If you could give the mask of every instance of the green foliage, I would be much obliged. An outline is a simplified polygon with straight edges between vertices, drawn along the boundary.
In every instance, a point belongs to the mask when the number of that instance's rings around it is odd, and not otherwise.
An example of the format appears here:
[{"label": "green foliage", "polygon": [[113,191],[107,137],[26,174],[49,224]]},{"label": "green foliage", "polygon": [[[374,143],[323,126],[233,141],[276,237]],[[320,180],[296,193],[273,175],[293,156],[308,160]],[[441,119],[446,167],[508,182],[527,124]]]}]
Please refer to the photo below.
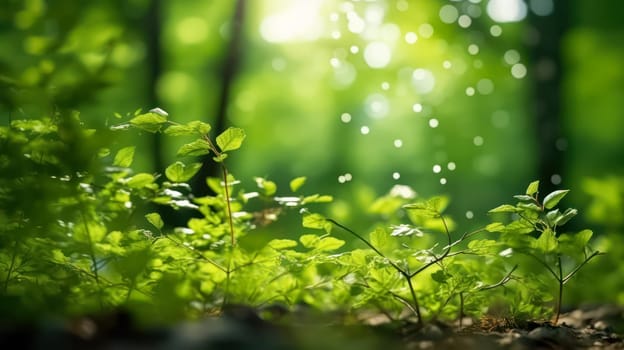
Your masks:
[{"label": "green foliage", "polygon": [[[420,323],[436,318],[477,317],[487,309],[491,296],[513,295],[510,306],[517,314],[536,316],[543,311],[539,306],[553,299],[543,292],[541,278],[523,279],[526,269],[517,267],[523,261],[513,261],[516,251],[534,259],[562,286],[598,253],[588,249],[592,231],[560,234],[558,229],[577,213],[575,209],[554,209],[569,191],[556,191],[538,201],[538,182],[532,183],[516,205],[501,205],[490,212],[511,217],[453,238],[454,223],[444,212],[450,203],[448,197],[416,198],[387,194],[372,203],[371,212],[382,213],[388,220],[377,223],[367,235],[361,235],[333,219],[309,210],[309,206],[332,201],[331,195],[282,195],[276,183],[260,176],[253,179],[257,189],[248,193],[226,167],[224,155],[241,147],[245,138],[243,130],[231,127],[213,141],[208,134],[211,126],[203,122],[175,123],[159,108],[146,113],[135,112],[128,121],[110,128],[118,132],[146,131],[193,138],[179,148],[178,157],[212,154],[224,176],[205,179],[214,194],[196,198],[189,182],[205,164],[178,159],[164,169],[164,175],[134,170],[132,166],[136,148],[130,145],[113,151],[97,137],[98,133],[81,127],[76,115],[35,120],[14,120],[9,127],[0,127],[0,140],[5,150],[0,163],[1,234],[0,271],[3,310],[16,304],[12,316],[30,318],[42,313],[65,314],[105,311],[122,305],[151,323],[198,317],[209,312],[219,312],[226,303],[241,303],[259,306],[269,303],[308,304],[320,309],[382,309],[385,314],[398,318],[407,307]],[[250,248],[243,243],[257,227],[276,220],[281,211],[299,210],[304,228],[322,233],[302,232],[296,240],[276,236],[258,247]],[[196,213],[181,227],[168,226],[168,217],[154,210],[158,205]],[[307,178],[299,176],[288,183],[290,192],[299,192]],[[515,293],[499,292],[518,278]],[[352,246],[342,235],[346,233],[364,246]],[[497,239],[475,236],[497,234]],[[74,149],[91,150],[73,154]],[[387,203],[393,210],[381,208]]]},{"label": "green foliage", "polygon": [[485,227],[488,231],[500,234],[499,244],[505,247],[505,256],[509,257],[514,251],[530,257],[540,264],[555,280],[558,286],[558,296],[555,308],[555,324],[559,317],[563,295],[563,287],[587,262],[602,253],[593,250],[589,244],[592,234],[591,230],[584,230],[577,233],[558,233],[559,229],[573,217],[577,215],[577,210],[572,208],[561,211],[554,207],[568,194],[570,190],[557,190],[547,194],[541,202],[538,197],[539,181],[534,181],[528,187],[525,195],[517,195],[513,197],[520,201],[515,205],[504,204],[489,211],[493,215],[503,214],[512,215],[509,223],[496,222]]}]

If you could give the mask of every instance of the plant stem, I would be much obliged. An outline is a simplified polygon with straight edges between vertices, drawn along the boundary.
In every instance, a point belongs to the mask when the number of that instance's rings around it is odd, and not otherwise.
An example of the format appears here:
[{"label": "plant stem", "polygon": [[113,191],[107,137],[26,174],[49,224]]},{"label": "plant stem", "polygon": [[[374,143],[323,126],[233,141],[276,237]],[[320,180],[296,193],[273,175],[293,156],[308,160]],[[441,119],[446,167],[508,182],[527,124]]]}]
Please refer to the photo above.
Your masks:
[{"label": "plant stem", "polygon": [[411,279],[411,277],[407,274],[403,274],[407,281],[414,304],[416,314],[418,323],[420,325],[424,324],[423,323],[422,317],[420,311],[419,305]]},{"label": "plant stem", "polygon": [[15,264],[15,262],[17,255],[17,251],[18,243],[16,240],[14,247],[10,265],[8,271],[7,270],[7,275],[4,282],[4,293],[7,293],[8,289],[8,287]]},{"label": "plant stem", "polygon": [[100,283],[99,274],[97,263],[97,259],[95,255],[94,247],[92,239],[85,215],[84,210],[81,210],[80,213],[82,218],[83,224],[87,238],[89,247],[89,253],[93,268],[93,272],[95,281],[98,288],[98,298],[101,310],[103,310],[102,290]]},{"label": "plant stem", "polygon": [[556,306],[556,311],[555,316],[554,325],[557,325],[559,318],[561,310],[562,301],[563,293],[564,280],[563,273],[561,256],[559,254],[557,258],[558,259],[559,275],[558,279],[559,289],[558,298]]},{"label": "plant stem", "polygon": [[230,232],[231,238],[231,244],[233,249],[235,243],[235,235],[232,215],[230,199],[229,193],[228,176],[228,172],[226,167],[222,164],[222,171],[224,183],[225,200],[226,202],[227,214]]}]

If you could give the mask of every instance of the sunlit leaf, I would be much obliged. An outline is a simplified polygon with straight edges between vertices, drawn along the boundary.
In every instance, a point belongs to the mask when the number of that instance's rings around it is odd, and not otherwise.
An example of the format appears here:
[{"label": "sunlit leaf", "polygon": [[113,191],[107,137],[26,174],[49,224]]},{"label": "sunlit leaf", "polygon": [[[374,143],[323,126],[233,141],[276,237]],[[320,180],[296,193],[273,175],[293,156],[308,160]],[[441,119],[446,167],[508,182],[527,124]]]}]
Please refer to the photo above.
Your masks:
[{"label": "sunlit leaf", "polygon": [[185,182],[192,178],[199,170],[202,166],[202,163],[193,163],[187,166],[183,162],[177,161],[173,164],[172,164],[165,169],[165,174],[170,181],[175,182]]},{"label": "sunlit leaf", "polygon": [[178,153],[177,151],[177,156],[199,156],[207,154],[211,152],[210,146],[207,141],[202,139],[198,139],[190,143],[185,144],[179,148]]},{"label": "sunlit leaf", "polygon": [[222,133],[216,137],[217,144],[223,153],[224,152],[235,150],[241,147],[242,143],[246,136],[244,130],[239,128],[230,127]]},{"label": "sunlit leaf", "polygon": [[387,247],[389,243],[389,236],[387,232],[383,229],[382,228],[378,228],[376,229],[370,233],[370,243],[378,249],[381,250],[385,250]]},{"label": "sunlit leaf", "polygon": [[135,146],[129,146],[131,147],[126,147],[119,150],[116,154],[113,163],[114,166],[124,167],[128,167],[132,164],[135,150]]},{"label": "sunlit leaf", "polygon": [[288,239],[272,239],[268,244],[268,246],[274,249],[278,250],[290,248],[297,246],[298,243],[296,241]]},{"label": "sunlit leaf", "polygon": [[258,188],[262,190],[263,194],[266,196],[272,196],[276,193],[277,187],[277,185],[273,182],[260,177],[255,177],[254,179]]},{"label": "sunlit leaf", "polygon": [[550,209],[551,209],[556,206],[563,197],[569,193],[569,190],[558,190],[552,192],[545,197],[544,200],[543,204],[545,208]]},{"label": "sunlit leaf", "polygon": [[134,188],[140,188],[144,187],[149,184],[153,183],[155,179],[153,175],[146,173],[140,173],[135,175],[128,179],[126,183],[129,187]]},{"label": "sunlit leaf", "polygon": [[423,236],[423,232],[418,228],[407,224],[402,224],[398,225],[392,225],[391,227],[392,231],[390,235],[393,236],[409,236],[413,235],[418,237],[422,237]]},{"label": "sunlit leaf", "polygon": [[331,202],[333,201],[333,197],[328,195],[323,195],[316,194],[308,196],[307,196],[303,198],[302,203],[303,205],[311,203],[326,203]]},{"label": "sunlit leaf", "polygon": [[129,123],[134,126],[143,130],[153,133],[159,131],[162,127],[167,121],[166,116],[151,112],[146,113],[138,115],[130,120]]},{"label": "sunlit leaf", "polygon": [[332,251],[337,249],[341,247],[345,244],[345,241],[332,237],[324,237],[317,243],[315,249],[318,251]]},{"label": "sunlit leaf", "polygon": [[539,186],[539,181],[532,181],[528,186],[526,191],[526,195],[531,196],[532,196],[536,193],[537,193]]},{"label": "sunlit leaf", "polygon": [[317,245],[320,241],[320,237],[316,235],[310,234],[307,234],[300,236],[299,240],[305,248],[307,248],[311,249],[316,248]]},{"label": "sunlit leaf", "polygon": [[514,213],[521,212],[522,210],[512,205],[506,204],[497,207],[488,211],[490,213]]},{"label": "sunlit leaf", "polygon": [[290,188],[292,192],[297,192],[298,189],[302,186],[303,186],[306,180],[306,177],[298,177],[290,181]]},{"label": "sunlit leaf", "polygon": [[160,215],[160,214],[153,212],[154,213],[149,213],[145,215],[145,217],[149,223],[150,223],[159,230],[163,229],[164,223]]},{"label": "sunlit leaf", "polygon": [[486,231],[491,232],[503,232],[505,229],[505,225],[499,222],[494,222],[496,223],[492,223],[486,226]]},{"label": "sunlit leaf", "polygon": [[554,232],[549,229],[545,229],[542,233],[538,239],[534,243],[536,248],[540,250],[545,253],[549,253],[554,251],[557,249],[558,243],[557,239]]},{"label": "sunlit leaf", "polygon": [[561,226],[565,224],[571,219],[578,214],[578,210],[572,208],[568,208],[562,215],[557,218],[554,224],[560,226]]},{"label": "sunlit leaf", "polygon": [[315,229],[320,229],[325,230],[328,234],[332,228],[332,224],[323,216],[319,214],[315,213],[305,213],[302,221],[303,227]]}]

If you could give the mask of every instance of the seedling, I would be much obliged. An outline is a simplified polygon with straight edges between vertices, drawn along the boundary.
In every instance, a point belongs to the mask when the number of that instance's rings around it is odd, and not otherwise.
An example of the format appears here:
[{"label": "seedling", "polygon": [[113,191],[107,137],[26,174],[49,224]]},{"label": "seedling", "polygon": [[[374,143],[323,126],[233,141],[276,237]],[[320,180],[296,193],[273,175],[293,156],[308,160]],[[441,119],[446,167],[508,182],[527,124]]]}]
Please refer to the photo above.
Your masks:
[{"label": "seedling", "polygon": [[539,263],[555,280],[558,286],[558,292],[555,308],[554,323],[557,324],[560,317],[564,286],[586,264],[592,259],[602,253],[592,249],[589,243],[592,236],[592,230],[583,230],[577,233],[560,233],[560,228],[577,214],[577,210],[572,208],[561,211],[556,207],[563,198],[568,194],[570,190],[557,190],[547,195],[540,202],[539,195],[539,181],[533,181],[528,187],[524,194],[514,196],[519,202],[515,205],[505,204],[490,210],[490,214],[504,213],[510,215],[511,219],[508,223],[494,222],[485,228],[490,232],[497,232],[506,248],[501,254],[508,256],[515,252],[529,256]]}]

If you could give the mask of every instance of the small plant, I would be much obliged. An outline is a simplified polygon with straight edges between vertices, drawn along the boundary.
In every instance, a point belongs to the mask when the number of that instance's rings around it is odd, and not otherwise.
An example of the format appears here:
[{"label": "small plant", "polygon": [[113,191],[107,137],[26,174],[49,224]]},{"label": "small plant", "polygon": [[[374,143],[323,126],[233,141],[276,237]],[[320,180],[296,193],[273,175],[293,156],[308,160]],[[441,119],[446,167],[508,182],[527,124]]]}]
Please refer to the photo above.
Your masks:
[{"label": "small plant", "polygon": [[[177,151],[177,160],[158,173],[141,172],[133,166],[137,146],[111,143],[111,130],[100,131],[84,128],[77,113],[30,120],[12,120],[9,126],[0,126],[0,253],[0,309],[12,317],[36,318],[42,313],[66,315],[104,312],[123,306],[149,322],[168,322],[222,312],[226,304],[244,304],[259,308],[280,303],[289,308],[302,303],[321,310],[347,310],[358,316],[364,310],[377,309],[392,320],[402,319],[408,309],[420,326],[431,320],[480,316],[490,305],[494,294],[509,302],[511,310],[540,310],[543,299],[522,300],[521,292],[541,296],[536,274],[522,261],[508,263],[517,252],[540,264],[544,275],[553,277],[559,287],[554,320],[559,321],[564,285],[600,252],[590,249],[591,230],[560,234],[559,229],[577,213],[576,209],[559,210],[554,208],[569,191],[556,191],[539,200],[537,182],[531,183],[516,205],[502,205],[490,211],[492,215],[507,218],[454,237],[455,223],[444,213],[449,201],[444,195],[420,200],[409,186],[399,185],[373,203],[371,211],[385,217],[364,236],[337,221],[309,210],[313,204],[332,202],[332,196],[299,194],[306,177],[293,178],[286,190],[262,176],[251,179],[254,187],[250,192],[229,172],[225,163],[229,155],[244,144],[245,131],[232,127],[211,139],[211,125],[196,120],[183,124],[172,121],[161,108],[146,113],[138,111],[110,129],[114,131],[161,133],[166,136],[189,138]],[[257,227],[271,223],[288,210],[300,210],[304,229],[323,230],[322,234],[302,232],[294,239],[278,236],[253,247],[244,242]],[[221,171],[221,177],[204,179],[214,194],[196,197],[189,182],[205,165],[191,157],[209,154]],[[157,209],[160,205],[193,213],[186,223],[174,228]],[[347,241],[331,235],[336,227],[353,237],[350,243],[364,245],[353,249]],[[523,278],[523,285],[509,283]]]},{"label": "small plant", "polygon": [[568,194],[570,190],[558,190],[546,195],[541,202],[538,195],[539,181],[531,182],[524,194],[514,196],[519,202],[515,205],[504,204],[493,209],[488,212],[494,215],[501,213],[512,215],[509,223],[495,222],[485,228],[490,232],[500,233],[501,244],[507,247],[500,255],[509,256],[515,252],[529,256],[541,265],[549,275],[553,277],[557,284],[558,292],[556,300],[554,321],[556,325],[560,316],[564,286],[587,263],[602,252],[593,250],[589,244],[592,234],[591,230],[583,230],[577,233],[561,233],[559,229],[577,214],[577,210],[572,208],[561,211],[556,207],[563,198]]},{"label": "small plant", "polygon": [[[326,218],[319,214],[304,212],[303,223],[304,227],[322,229],[329,234],[333,226],[338,227],[363,243],[382,260],[372,258],[367,262],[366,257],[370,257],[369,253],[359,250],[352,252],[352,257],[359,260],[366,268],[359,271],[359,285],[366,287],[372,293],[363,293],[368,301],[379,304],[391,297],[413,311],[418,323],[422,325],[424,320],[414,281],[423,273],[431,268],[437,267],[437,271],[431,275],[433,280],[444,286],[434,293],[438,300],[443,300],[437,307],[439,314],[453,298],[459,298],[459,316],[464,316],[465,299],[468,295],[502,286],[509,281],[515,267],[506,273],[499,282],[489,285],[481,282],[481,276],[474,274],[468,277],[464,274],[466,270],[462,263],[452,259],[464,254],[473,254],[472,249],[456,249],[475,235],[486,230],[480,229],[465,233],[455,240],[452,239],[450,228],[453,222],[442,214],[448,203],[447,197],[434,197],[430,199],[402,205],[408,212],[411,224],[392,225],[388,228],[378,228],[371,232],[368,239],[330,218]],[[446,245],[437,250],[437,244],[424,250],[414,243],[414,238],[423,237],[426,231],[434,232],[439,230],[445,235]],[[352,273],[352,284],[358,279]],[[428,309],[435,309],[435,306],[427,305]],[[493,273],[484,269],[482,273]],[[401,279],[396,278],[397,272]],[[453,261],[447,264],[448,259]]]}]

